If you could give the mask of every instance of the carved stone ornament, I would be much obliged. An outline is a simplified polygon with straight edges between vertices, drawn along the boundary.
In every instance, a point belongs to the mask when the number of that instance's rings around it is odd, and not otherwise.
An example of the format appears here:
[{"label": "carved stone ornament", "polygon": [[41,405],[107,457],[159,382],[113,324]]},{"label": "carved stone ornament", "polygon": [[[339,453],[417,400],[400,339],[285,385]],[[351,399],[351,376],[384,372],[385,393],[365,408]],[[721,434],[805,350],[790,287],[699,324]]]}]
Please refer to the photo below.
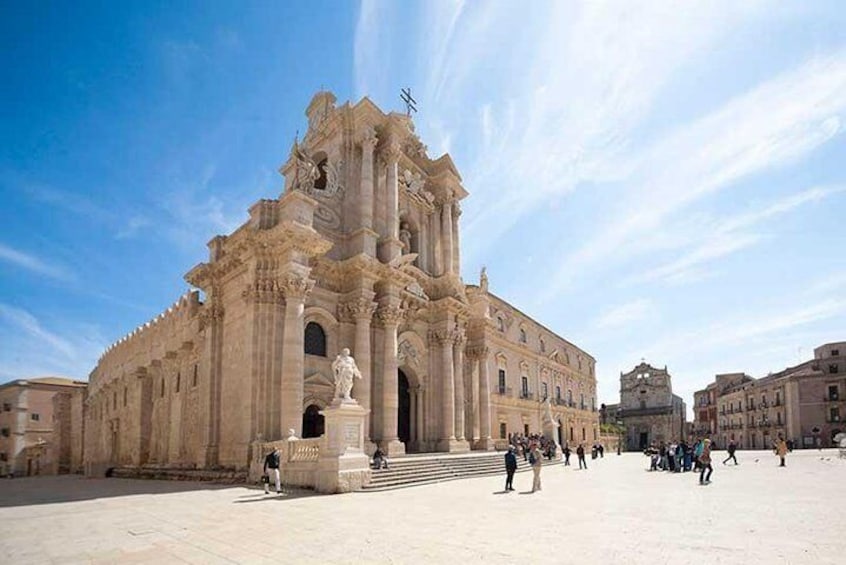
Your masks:
[{"label": "carved stone ornament", "polygon": [[401,362],[413,367],[419,367],[419,354],[416,348],[407,340],[403,340],[398,347],[398,360]]},{"label": "carved stone ornament", "polygon": [[394,306],[381,306],[376,310],[376,315],[381,324],[386,326],[391,325],[397,325],[404,319],[404,312],[401,308]]},{"label": "carved stone ornament", "polygon": [[340,307],[342,317],[347,317],[354,320],[357,319],[371,319],[376,309],[377,304],[367,298],[359,298],[343,303]]},{"label": "carved stone ornament", "polygon": [[405,290],[418,297],[422,299],[428,300],[428,297],[425,292],[421,285],[415,280],[410,283],[406,286]]},{"label": "carved stone ornament", "polygon": [[359,141],[363,148],[367,148],[372,151],[378,143],[378,137],[374,128],[370,126],[366,126],[363,130]]},{"label": "carved stone ornament", "polygon": [[407,169],[402,172],[400,183],[405,189],[409,197],[428,206],[432,206],[435,200],[434,194],[424,189],[426,182],[419,173],[415,173]]},{"label": "carved stone ornament", "polygon": [[293,276],[289,276],[285,281],[280,283],[280,289],[286,298],[305,298],[310,293],[314,286],[315,281],[309,279]]}]

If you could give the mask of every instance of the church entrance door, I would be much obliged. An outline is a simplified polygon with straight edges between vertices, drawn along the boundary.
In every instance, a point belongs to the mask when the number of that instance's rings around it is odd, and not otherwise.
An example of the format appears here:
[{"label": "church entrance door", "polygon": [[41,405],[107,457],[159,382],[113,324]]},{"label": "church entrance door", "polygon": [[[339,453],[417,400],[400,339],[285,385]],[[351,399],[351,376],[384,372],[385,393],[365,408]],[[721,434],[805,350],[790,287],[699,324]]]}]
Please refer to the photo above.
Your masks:
[{"label": "church entrance door", "polygon": [[303,415],[302,432],[303,439],[321,437],[324,433],[324,416],[319,413],[319,407],[311,403],[306,409]]},{"label": "church entrance door", "polygon": [[639,438],[639,449],[642,450],[646,449],[648,446],[648,432],[641,432]]},{"label": "church entrance door", "polygon": [[397,429],[399,441],[405,443],[407,450],[411,437],[411,420],[410,416],[411,408],[411,400],[409,392],[409,381],[405,373],[400,369],[398,372],[398,412]]}]

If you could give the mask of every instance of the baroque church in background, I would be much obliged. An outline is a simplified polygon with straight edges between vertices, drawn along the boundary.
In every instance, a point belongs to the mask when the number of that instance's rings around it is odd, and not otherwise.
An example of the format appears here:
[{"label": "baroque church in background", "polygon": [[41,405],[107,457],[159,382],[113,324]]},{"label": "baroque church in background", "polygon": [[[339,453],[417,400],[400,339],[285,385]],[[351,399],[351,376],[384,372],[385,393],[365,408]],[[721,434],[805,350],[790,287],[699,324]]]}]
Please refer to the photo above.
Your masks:
[{"label": "baroque church in background", "polygon": [[215,236],[209,243],[209,259],[187,272],[186,282],[202,291],[188,292],[166,311],[108,348],[91,374],[84,404],[84,460],[87,473],[100,473],[111,467],[244,468],[250,464],[252,442],[280,440],[292,429],[297,437],[315,437],[324,433],[321,412],[332,400],[334,388],[331,363],[342,348],[350,348],[362,374],[352,394],[369,413],[364,430],[371,450],[377,445],[392,456],[412,452],[457,452],[492,449],[512,433],[540,433],[544,400],[549,400],[560,443],[593,442],[599,436],[594,358],[491,293],[484,269],[478,284],[464,284],[460,276],[460,201],[469,195],[450,156],[431,159],[407,115],[383,112],[368,99],[338,107],[332,93],[318,92],[307,108],[308,132],[280,170],[286,182],[280,198],[256,201],[243,225],[230,234]]}]

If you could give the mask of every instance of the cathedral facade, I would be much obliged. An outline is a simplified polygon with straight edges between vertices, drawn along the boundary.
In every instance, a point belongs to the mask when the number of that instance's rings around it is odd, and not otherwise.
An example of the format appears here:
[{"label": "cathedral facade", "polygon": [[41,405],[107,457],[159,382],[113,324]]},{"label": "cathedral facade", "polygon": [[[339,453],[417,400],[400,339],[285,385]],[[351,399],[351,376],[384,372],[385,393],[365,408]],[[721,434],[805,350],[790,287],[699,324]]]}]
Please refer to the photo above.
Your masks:
[{"label": "cathedral facade", "polygon": [[343,348],[351,350],[362,376],[351,393],[369,413],[365,428],[371,449],[377,445],[391,455],[413,452],[487,450],[513,433],[539,432],[544,399],[550,402],[561,442],[594,441],[597,435],[595,359],[491,293],[484,270],[478,284],[465,285],[460,276],[460,203],[468,194],[449,155],[431,159],[407,115],[381,112],[368,98],[338,106],[332,93],[318,92],[307,109],[308,131],[303,140],[294,142],[289,158],[280,170],[286,181],[281,197],[255,202],[245,223],[230,234],[211,238],[208,261],[193,267],[184,278],[195,289],[179,299],[170,309],[108,348],[91,374],[85,408],[85,463],[90,474],[115,466],[154,466],[180,468],[243,468],[249,464],[251,443],[285,438],[291,429],[297,437],[316,437],[323,433],[321,410],[331,403],[334,387],[331,363]]}]

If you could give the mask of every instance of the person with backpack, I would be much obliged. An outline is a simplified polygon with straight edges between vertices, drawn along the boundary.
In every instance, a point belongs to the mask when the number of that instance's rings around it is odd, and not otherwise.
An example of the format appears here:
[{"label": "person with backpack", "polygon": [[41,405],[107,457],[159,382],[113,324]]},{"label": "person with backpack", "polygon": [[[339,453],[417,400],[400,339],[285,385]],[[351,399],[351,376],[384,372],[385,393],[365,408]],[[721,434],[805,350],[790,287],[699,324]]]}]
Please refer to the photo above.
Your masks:
[{"label": "person with backpack", "polygon": [[513,491],[513,478],[518,466],[514,447],[510,445],[505,455],[505,464],[507,476],[504,491]]},{"label": "person with backpack", "polygon": [[542,456],[537,443],[532,443],[529,453],[529,462],[532,468],[533,474],[533,482],[532,493],[541,490],[541,480],[540,476],[542,465]]},{"label": "person with backpack", "polygon": [[280,455],[278,448],[274,447],[272,451],[265,457],[263,472],[267,479],[264,483],[265,494],[269,494],[269,486],[271,478],[275,481],[276,494],[282,494],[280,475]]}]

